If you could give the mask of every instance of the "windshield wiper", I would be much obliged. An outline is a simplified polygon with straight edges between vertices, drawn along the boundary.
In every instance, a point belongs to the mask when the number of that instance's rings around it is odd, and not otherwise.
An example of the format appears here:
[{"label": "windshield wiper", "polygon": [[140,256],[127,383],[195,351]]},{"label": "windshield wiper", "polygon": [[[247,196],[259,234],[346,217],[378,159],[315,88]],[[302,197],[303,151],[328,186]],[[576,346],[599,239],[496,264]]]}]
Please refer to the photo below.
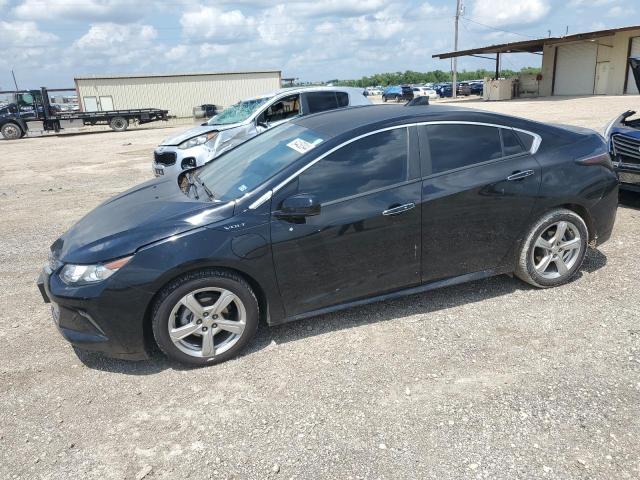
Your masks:
[{"label": "windshield wiper", "polygon": [[186,194],[189,195],[191,188],[194,188],[194,197],[197,201],[199,198],[197,186],[198,185],[194,182],[193,178],[190,173],[186,173],[185,176],[186,181],[187,179],[188,186]]},{"label": "windshield wiper", "polygon": [[209,188],[207,186],[201,178],[196,174],[194,174],[194,178],[200,183],[203,188],[209,199],[209,200],[213,200],[215,199],[215,195],[213,191]]}]

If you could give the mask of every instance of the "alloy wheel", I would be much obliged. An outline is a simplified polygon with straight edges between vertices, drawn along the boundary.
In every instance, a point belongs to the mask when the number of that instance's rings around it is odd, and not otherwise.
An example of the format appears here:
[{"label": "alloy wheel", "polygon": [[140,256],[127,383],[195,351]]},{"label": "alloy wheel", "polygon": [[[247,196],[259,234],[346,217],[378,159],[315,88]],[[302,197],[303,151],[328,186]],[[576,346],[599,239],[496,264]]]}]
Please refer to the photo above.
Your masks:
[{"label": "alloy wheel", "polygon": [[553,223],[543,230],[534,243],[534,247],[531,251],[533,265],[538,275],[546,279],[556,279],[568,275],[580,257],[580,252],[582,245],[582,241],[579,230],[575,224],[564,220]]},{"label": "alloy wheel", "polygon": [[230,291],[222,288],[209,287],[195,290],[182,297],[173,308],[168,318],[168,329],[171,340],[179,350],[191,356],[202,358],[212,358],[232,348],[241,338],[246,326],[247,314],[244,304],[237,295]]}]

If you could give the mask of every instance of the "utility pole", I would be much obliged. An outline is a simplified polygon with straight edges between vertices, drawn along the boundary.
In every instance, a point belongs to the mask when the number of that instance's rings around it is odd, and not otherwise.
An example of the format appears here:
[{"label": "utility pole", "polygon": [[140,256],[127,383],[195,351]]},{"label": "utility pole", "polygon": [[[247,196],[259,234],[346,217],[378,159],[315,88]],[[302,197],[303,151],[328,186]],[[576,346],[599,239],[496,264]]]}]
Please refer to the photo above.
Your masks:
[{"label": "utility pole", "polygon": [[[458,41],[459,19],[462,7],[461,2],[463,0],[457,0],[455,19],[455,31],[454,48],[454,52],[457,52],[458,48]],[[452,81],[452,97],[453,99],[457,98],[457,57],[453,56]]]}]

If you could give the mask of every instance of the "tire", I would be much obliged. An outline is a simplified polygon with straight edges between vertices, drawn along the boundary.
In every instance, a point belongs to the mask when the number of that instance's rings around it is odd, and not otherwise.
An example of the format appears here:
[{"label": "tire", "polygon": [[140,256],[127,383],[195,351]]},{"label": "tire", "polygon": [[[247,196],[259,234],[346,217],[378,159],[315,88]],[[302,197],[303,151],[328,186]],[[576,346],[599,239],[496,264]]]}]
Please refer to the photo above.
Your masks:
[{"label": "tire", "polygon": [[387,97],[383,96],[382,97],[383,102],[387,103],[385,102],[387,102]]},{"label": "tire", "polygon": [[1,127],[0,131],[5,139],[9,140],[13,140],[18,139],[23,137],[25,132],[23,132],[21,127],[17,124],[13,122],[10,122],[5,124]]},{"label": "tire", "polygon": [[129,123],[128,119],[124,117],[113,117],[110,122],[110,125],[109,123],[111,129],[117,132],[123,132],[127,130]]},{"label": "tire", "polygon": [[[162,290],[154,306],[152,316],[152,328],[154,337],[160,350],[172,359],[186,365],[201,366],[216,364],[234,357],[245,347],[254,336],[258,326],[259,316],[259,308],[257,299],[249,284],[240,277],[232,273],[220,270],[204,270],[185,275],[175,280]],[[205,348],[205,338],[213,343],[206,343],[209,347]],[[225,326],[218,325],[225,321]]]},{"label": "tire", "polygon": [[[583,218],[571,210],[563,209],[557,209],[543,215],[530,229],[520,250],[515,271],[516,276],[522,280],[538,288],[548,288],[558,286],[569,282],[579,270],[584,260],[588,244],[589,232]],[[558,238],[559,233],[563,234]]]}]

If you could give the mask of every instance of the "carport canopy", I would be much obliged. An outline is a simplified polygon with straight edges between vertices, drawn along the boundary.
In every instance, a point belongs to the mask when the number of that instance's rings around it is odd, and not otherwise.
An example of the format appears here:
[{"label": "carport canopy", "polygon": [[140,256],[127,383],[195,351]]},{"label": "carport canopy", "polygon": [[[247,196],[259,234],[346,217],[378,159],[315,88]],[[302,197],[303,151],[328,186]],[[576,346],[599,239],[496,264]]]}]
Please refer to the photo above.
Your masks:
[{"label": "carport canopy", "polygon": [[[545,44],[551,44],[555,45],[583,40],[586,41],[602,37],[610,36],[618,32],[630,30],[636,30],[640,28],[638,25],[626,27],[588,32],[560,37],[549,37],[492,45],[484,47],[434,54],[431,58],[447,59],[455,57],[469,56],[494,60],[496,61],[495,78],[499,78],[500,62],[500,54],[505,53],[529,53],[541,55]],[[487,54],[496,54],[495,58],[483,56]]]}]

